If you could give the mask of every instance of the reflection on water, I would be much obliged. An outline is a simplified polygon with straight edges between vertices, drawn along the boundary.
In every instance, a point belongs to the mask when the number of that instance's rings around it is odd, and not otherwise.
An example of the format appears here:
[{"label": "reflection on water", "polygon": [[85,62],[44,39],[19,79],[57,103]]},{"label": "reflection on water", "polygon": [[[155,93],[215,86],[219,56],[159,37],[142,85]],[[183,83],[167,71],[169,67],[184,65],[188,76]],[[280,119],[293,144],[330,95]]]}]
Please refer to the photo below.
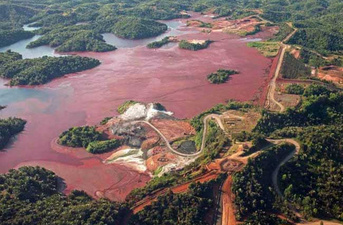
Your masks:
[{"label": "reflection on water", "polygon": [[59,55],[54,53],[54,49],[52,47],[48,46],[42,46],[30,49],[26,48],[26,47],[29,43],[38,39],[42,35],[36,35],[33,37],[28,39],[22,40],[13,44],[12,45],[0,48],[0,52],[4,52],[8,50],[9,50],[20,53],[23,57],[24,58],[36,58],[44,56],[61,56]]},{"label": "reflection on water", "polygon": [[[184,30],[180,30],[180,28],[186,28],[185,24],[180,21],[162,21],[162,23],[164,23],[169,27],[168,31],[156,37],[149,38],[137,40],[131,40],[120,38],[111,33],[106,33],[102,34],[104,39],[108,44],[116,46],[118,48],[131,48],[139,46],[145,46],[150,43],[156,41],[158,41],[168,36],[176,36],[184,34],[196,32],[193,30],[194,31],[188,30],[190,31]],[[175,45],[172,43],[166,47],[170,46],[168,47]]]},{"label": "reflection on water", "polygon": [[[23,57],[24,58],[36,58],[44,56],[62,56],[54,53],[54,48],[53,48],[49,46],[42,46],[30,49],[26,48],[26,47],[29,43],[38,39],[42,35],[36,35],[33,37],[28,39],[22,40],[11,45],[0,48],[0,52],[4,52],[8,50],[12,50],[12,51],[20,53]],[[23,26],[23,29],[29,31],[40,29],[37,27],[29,27],[28,28],[29,24]]]}]

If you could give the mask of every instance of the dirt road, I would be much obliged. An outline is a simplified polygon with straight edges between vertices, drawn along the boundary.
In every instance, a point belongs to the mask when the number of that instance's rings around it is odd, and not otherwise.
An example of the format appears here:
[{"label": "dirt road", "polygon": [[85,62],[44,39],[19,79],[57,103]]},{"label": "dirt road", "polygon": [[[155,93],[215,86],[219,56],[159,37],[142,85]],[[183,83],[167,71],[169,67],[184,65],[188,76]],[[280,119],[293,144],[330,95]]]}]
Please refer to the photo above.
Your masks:
[{"label": "dirt road", "polygon": [[267,139],[268,141],[273,143],[275,144],[279,144],[283,142],[286,142],[291,144],[295,146],[295,150],[293,151],[282,160],[273,172],[272,176],[272,180],[273,186],[277,194],[281,197],[283,197],[283,195],[278,185],[278,179],[277,181],[278,175],[278,173],[282,165],[283,165],[289,161],[294,155],[299,153],[300,149],[300,144],[296,141],[292,139],[281,139],[275,140],[271,139]]},{"label": "dirt road", "polygon": [[222,194],[222,216],[221,225],[235,225],[237,224],[234,212],[234,208],[233,203],[231,187],[232,189],[232,175],[230,175],[225,181],[223,185],[221,190]]},{"label": "dirt road", "polygon": [[[167,148],[175,154],[178,155],[186,157],[195,157],[201,155],[205,147],[206,143],[206,141],[205,141],[208,128],[208,120],[210,119],[214,119],[220,128],[226,133],[225,130],[224,126],[221,120],[221,115],[215,114],[209,114],[203,119],[204,127],[202,137],[202,141],[200,150],[198,152],[189,154],[183,153],[180,152],[172,148],[169,141],[164,135],[161,131],[148,121],[144,120],[142,120],[134,122],[135,123],[144,123],[148,125],[157,132],[160,137],[162,138],[165,143]],[[243,118],[236,115],[230,114],[226,114],[229,116],[236,118]]]},{"label": "dirt road", "polygon": [[297,31],[297,29],[293,29],[295,30],[289,34],[281,43],[281,52],[277,66],[275,73],[270,83],[270,84],[267,97],[267,106],[271,106],[270,105],[271,102],[275,104],[280,108],[279,112],[281,113],[285,111],[285,107],[279,102],[275,99],[276,83],[276,81],[280,75],[280,73],[284,59],[285,53],[287,48],[291,47],[290,46],[285,44]]}]

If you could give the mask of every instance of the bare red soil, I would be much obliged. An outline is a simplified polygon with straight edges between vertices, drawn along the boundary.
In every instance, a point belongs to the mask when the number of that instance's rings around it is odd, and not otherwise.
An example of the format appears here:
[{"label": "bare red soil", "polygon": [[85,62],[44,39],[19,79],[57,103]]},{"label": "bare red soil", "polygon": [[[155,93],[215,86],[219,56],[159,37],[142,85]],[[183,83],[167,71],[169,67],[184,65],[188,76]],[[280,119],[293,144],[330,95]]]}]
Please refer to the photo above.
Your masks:
[{"label": "bare red soil", "polygon": [[231,190],[232,188],[232,184],[233,182],[231,174],[225,181],[222,187],[223,214],[222,215],[222,225],[235,225],[237,224],[234,211],[234,205],[233,201],[232,196],[233,195]]},{"label": "bare red soil", "polygon": [[[146,174],[141,174],[130,169],[119,165],[107,165],[102,162],[106,155],[102,156],[95,156],[79,149],[61,149],[55,152],[51,143],[61,132],[73,126],[88,125],[95,125],[105,117],[116,115],[116,109],[123,101],[131,99],[144,102],[160,102],[169,110],[175,112],[175,116],[181,118],[189,118],[211,107],[228,99],[235,99],[241,101],[252,100],[265,82],[266,75],[265,71],[272,62],[258,53],[256,49],[246,47],[246,43],[240,40],[237,36],[218,33],[206,33],[182,35],[179,39],[210,39],[215,41],[209,48],[196,52],[179,49],[175,44],[173,48],[153,50],[143,46],[129,49],[119,49],[113,52],[101,53],[82,53],[78,55],[93,57],[101,60],[102,64],[94,69],[69,75],[53,81],[49,84],[24,90],[31,93],[28,97],[11,102],[6,109],[1,111],[0,117],[18,116],[28,120],[25,131],[18,135],[17,140],[7,148],[5,152],[0,152],[0,172],[4,173],[10,169],[24,165],[37,165],[44,166],[53,171],[65,179],[67,186],[66,193],[72,189],[82,189],[95,197],[104,196],[114,200],[121,200],[131,190],[136,187],[141,187],[150,177]],[[240,74],[233,76],[226,84],[214,85],[207,83],[206,75],[221,68],[239,70]],[[13,93],[24,89],[12,89]]]}]

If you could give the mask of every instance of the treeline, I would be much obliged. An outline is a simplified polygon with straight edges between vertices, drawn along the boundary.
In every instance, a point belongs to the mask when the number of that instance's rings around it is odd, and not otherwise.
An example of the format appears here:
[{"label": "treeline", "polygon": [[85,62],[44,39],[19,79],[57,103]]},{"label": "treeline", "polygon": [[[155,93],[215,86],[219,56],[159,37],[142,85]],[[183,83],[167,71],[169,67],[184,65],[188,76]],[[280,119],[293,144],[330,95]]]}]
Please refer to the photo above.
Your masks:
[{"label": "treeline", "polygon": [[[99,65],[100,61],[92,58],[76,56],[58,57],[49,57],[45,56],[41,58],[29,59],[20,59],[19,57],[13,58],[9,61],[7,60],[6,63],[0,65],[0,76],[10,80],[9,84],[12,86],[19,85],[37,85],[46,83],[50,81],[55,78],[60,77],[66,74],[73,73],[93,68]],[[0,55],[3,58],[8,57],[9,53]]]},{"label": "treeline", "polygon": [[[276,194],[273,190],[272,181],[272,173],[280,162],[289,154],[294,150],[294,145],[283,144],[282,145],[276,146],[268,150],[266,150],[254,159],[249,159],[248,163],[241,172],[236,173],[233,178],[233,184],[232,191],[235,196],[236,214],[236,218],[239,220],[253,216],[255,221],[260,221],[253,213],[260,211],[270,213],[277,213],[278,208],[274,206],[277,200]],[[277,224],[284,224],[282,223],[274,223]]]},{"label": "treeline", "polygon": [[196,51],[207,48],[213,41],[207,40],[202,43],[192,43],[186,40],[181,40],[179,43],[179,48],[184,49],[195,51]]},{"label": "treeline", "polygon": [[258,122],[255,131],[266,135],[270,134],[276,130],[288,127],[301,127],[318,125],[322,124],[329,125],[335,125],[343,124],[343,92],[332,92],[322,86],[316,85],[310,85],[305,90],[303,95],[307,98],[302,101],[301,105],[294,109],[289,109],[284,113],[275,113],[264,111],[262,113],[262,118]]},{"label": "treeline", "polygon": [[11,52],[13,51],[9,50],[5,52],[0,52],[0,67],[8,63],[9,63],[13,62],[17,60],[21,60],[22,59],[22,55],[20,55],[20,54],[16,52]]},{"label": "treeline", "polygon": [[10,118],[6,119],[0,119],[0,150],[4,148],[8,143],[11,137],[12,137],[20,132],[24,129],[26,122],[25,120],[18,118]]},{"label": "treeline", "polygon": [[54,173],[43,168],[35,167],[23,167],[17,170],[10,170],[8,173],[0,175],[0,218],[1,224],[8,225],[31,224],[105,224],[123,225],[129,210],[126,204],[113,202],[103,199],[96,201],[82,191],[72,191],[71,195],[65,196],[59,192],[62,180],[55,175]]},{"label": "treeline", "polygon": [[0,30],[0,47],[8,46],[21,40],[30,38],[34,36],[34,33],[30,32],[31,31],[17,30]]},{"label": "treeline", "polygon": [[77,148],[85,148],[89,152],[93,154],[101,154],[112,150],[117,148],[122,145],[123,141],[118,139],[112,139],[108,140],[103,137],[103,133],[97,131],[95,126],[84,126],[82,127],[73,127],[59,135],[58,144],[70,147]]},{"label": "treeline", "polygon": [[298,30],[288,43],[301,45],[316,51],[322,54],[342,53],[343,49],[343,26],[341,22],[342,18],[342,8],[343,2],[334,0],[326,1],[315,1],[311,0],[299,1],[291,1],[287,2],[280,0],[276,0],[274,1],[267,1],[262,5],[263,13],[263,17],[276,23],[292,22],[293,24]]},{"label": "treeline", "polygon": [[324,125],[305,128],[295,134],[295,136],[303,145],[302,150],[299,154],[282,168],[280,172],[281,188],[284,192],[285,197],[299,207],[303,213],[308,218],[313,217],[343,219],[343,193],[341,188],[343,184],[343,150],[342,146],[343,134],[343,130],[341,125],[332,125],[328,126]]},{"label": "treeline", "polygon": [[150,43],[146,46],[149,48],[160,48],[165,45],[169,43],[170,43],[170,42],[169,38],[171,37],[167,37],[163,38],[163,39],[159,41],[155,41],[151,43]]},{"label": "treeline", "polygon": [[60,52],[84,51],[103,52],[112,51],[117,48],[106,43],[103,39],[102,35],[86,29],[88,27],[79,25],[77,26],[72,26],[68,28],[64,28],[56,29],[49,31],[49,29],[40,31],[45,34],[38,39],[28,44],[26,48],[32,48],[45,45],[49,45],[52,47],[57,47],[56,50]]},{"label": "treeline", "polygon": [[163,33],[168,29],[167,25],[151,20],[143,19],[135,17],[125,17],[121,19],[114,25],[113,30],[114,34],[120,37],[128,39],[140,39],[152,37],[157,36]]},{"label": "treeline", "polygon": [[196,224],[203,225],[209,224],[204,220],[207,213],[213,206],[213,187],[214,181],[203,183],[204,184],[197,183],[193,183],[190,185],[187,193],[179,194],[175,194],[171,191],[168,192],[160,197],[150,205],[145,207],[143,210],[132,216],[129,225],[150,225],[169,224],[192,225]]},{"label": "treeline", "polygon": [[292,36],[288,42],[290,44],[294,44],[301,45],[308,48],[313,49],[323,54],[326,54],[334,52],[339,53],[343,50],[343,31],[342,34],[332,33],[332,31],[323,31],[323,29],[310,28],[308,29],[301,29],[296,32],[295,35]]}]

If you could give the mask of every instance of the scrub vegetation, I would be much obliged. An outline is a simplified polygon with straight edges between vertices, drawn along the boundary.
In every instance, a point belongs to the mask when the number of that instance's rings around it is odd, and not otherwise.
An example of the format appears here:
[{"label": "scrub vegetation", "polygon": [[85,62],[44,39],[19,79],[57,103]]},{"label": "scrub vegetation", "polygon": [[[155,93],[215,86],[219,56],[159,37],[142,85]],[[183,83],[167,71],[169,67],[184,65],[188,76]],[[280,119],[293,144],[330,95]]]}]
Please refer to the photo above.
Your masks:
[{"label": "scrub vegetation", "polygon": [[224,83],[228,81],[231,75],[238,74],[238,71],[233,70],[229,70],[219,69],[217,72],[209,74],[207,77],[208,81],[213,84],[220,84]]}]

